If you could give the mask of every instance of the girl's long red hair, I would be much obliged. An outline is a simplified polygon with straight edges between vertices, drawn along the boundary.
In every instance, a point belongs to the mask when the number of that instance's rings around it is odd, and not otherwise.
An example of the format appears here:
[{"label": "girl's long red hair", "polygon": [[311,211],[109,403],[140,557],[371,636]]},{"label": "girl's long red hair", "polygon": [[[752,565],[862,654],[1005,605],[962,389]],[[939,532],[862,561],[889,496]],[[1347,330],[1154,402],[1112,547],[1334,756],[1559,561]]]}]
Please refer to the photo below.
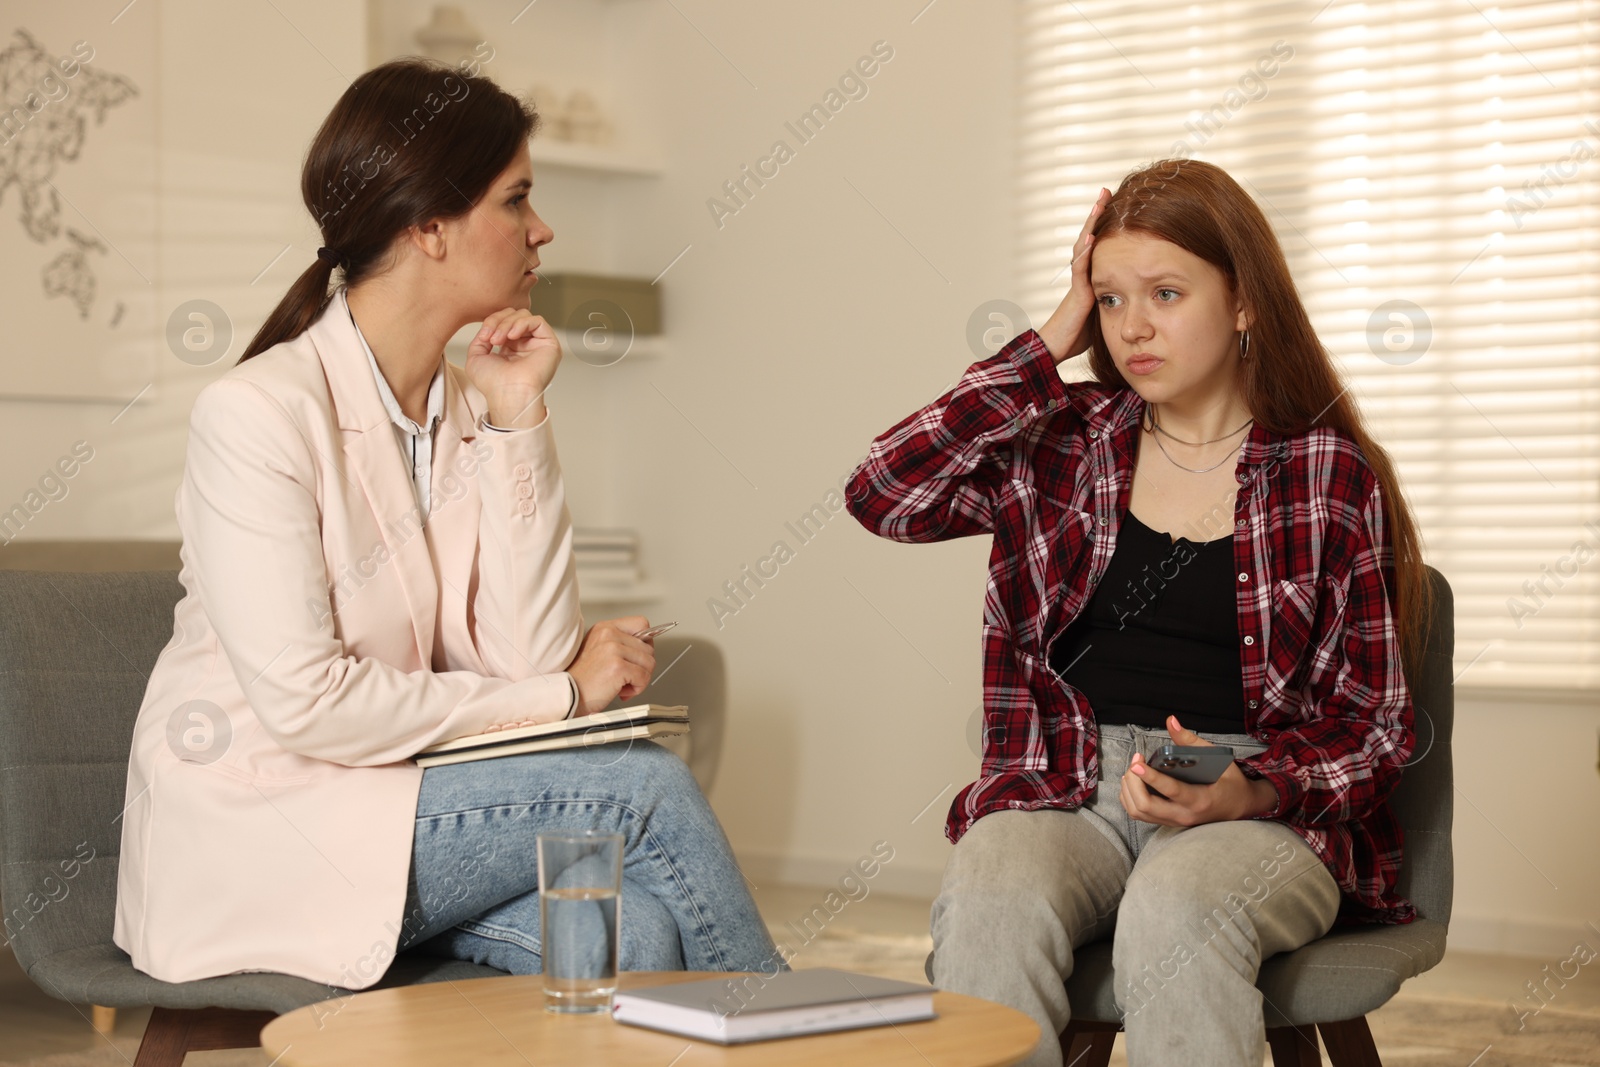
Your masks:
[{"label": "girl's long red hair", "polygon": [[[1335,427],[1353,439],[1381,484],[1391,572],[1385,574],[1407,679],[1417,679],[1433,608],[1431,583],[1427,580],[1418,525],[1402,493],[1392,459],[1367,431],[1360,412],[1326,349],[1317,337],[1294,284],[1282,248],[1259,206],[1227,173],[1213,164],[1191,159],[1167,159],[1128,174],[1093,227],[1096,241],[1120,231],[1144,233],[1170,242],[1220,268],[1251,314],[1249,357],[1241,363],[1243,396],[1257,422],[1276,433],[1295,435],[1317,426]],[[1098,382],[1115,388],[1130,388],[1111,358],[1094,313],[1089,320],[1092,342],[1089,365]]]}]

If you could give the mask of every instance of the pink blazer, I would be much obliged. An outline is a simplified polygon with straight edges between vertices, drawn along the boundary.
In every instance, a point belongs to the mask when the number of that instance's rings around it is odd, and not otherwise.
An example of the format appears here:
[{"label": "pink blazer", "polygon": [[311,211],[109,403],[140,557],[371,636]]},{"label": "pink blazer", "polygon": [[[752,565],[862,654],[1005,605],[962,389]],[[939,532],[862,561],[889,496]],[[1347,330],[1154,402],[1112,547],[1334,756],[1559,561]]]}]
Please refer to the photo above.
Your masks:
[{"label": "pink blazer", "polygon": [[571,549],[571,527],[549,416],[538,427],[500,434],[476,426],[488,405],[461,370],[446,361],[444,416],[436,431],[430,515],[422,526],[411,479],[340,289],[307,332],[229,370],[201,391],[191,412],[185,471],[176,499],[184,595],[175,609],[174,633],[152,670],[135,729],[125,798],[114,939],[148,975],[175,982],[244,971],[274,971],[360,990],[376,981],[392,959],[401,925],[421,771],[408,757],[431,743],[513,720],[562,718],[571,704],[569,666],[584,635]]}]

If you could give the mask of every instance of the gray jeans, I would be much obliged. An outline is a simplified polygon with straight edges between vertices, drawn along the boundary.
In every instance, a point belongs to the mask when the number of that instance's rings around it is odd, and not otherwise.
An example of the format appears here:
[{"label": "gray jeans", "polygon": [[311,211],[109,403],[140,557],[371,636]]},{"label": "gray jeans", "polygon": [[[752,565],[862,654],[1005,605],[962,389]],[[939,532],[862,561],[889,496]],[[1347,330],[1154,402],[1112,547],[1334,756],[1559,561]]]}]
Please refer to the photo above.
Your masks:
[{"label": "gray jeans", "polygon": [[[931,916],[936,987],[985,998],[1019,1009],[1038,1021],[1044,1037],[1025,1064],[1055,1067],[1063,1062],[1058,1038],[1072,1016],[1063,982],[1073,971],[1075,949],[1111,936],[1116,989],[1130,1065],[1261,1065],[1266,1050],[1261,995],[1254,985],[1262,959],[1313,941],[1331,929],[1341,897],[1333,876],[1304,840],[1280,821],[1240,820],[1185,828],[1163,827],[1132,820],[1119,802],[1120,781],[1134,750],[1148,758],[1171,738],[1165,733],[1125,724],[1100,727],[1101,778],[1091,799],[1077,810],[997,811],[977,820],[954,847]],[[1266,748],[1245,734],[1201,733],[1205,740],[1232,746],[1240,758]]]}]

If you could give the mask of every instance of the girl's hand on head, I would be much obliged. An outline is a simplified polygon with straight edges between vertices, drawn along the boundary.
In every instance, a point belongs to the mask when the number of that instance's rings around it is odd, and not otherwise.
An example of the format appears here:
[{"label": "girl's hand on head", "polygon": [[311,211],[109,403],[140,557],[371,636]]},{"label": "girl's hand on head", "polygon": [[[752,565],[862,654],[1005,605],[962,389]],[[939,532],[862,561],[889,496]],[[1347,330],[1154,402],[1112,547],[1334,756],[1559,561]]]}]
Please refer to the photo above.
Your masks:
[{"label": "girl's hand on head", "polygon": [[[1277,803],[1276,791],[1269,782],[1247,778],[1234,761],[1216,782],[1206,785],[1186,783],[1150,767],[1136,752],[1121,780],[1120,800],[1131,818],[1159,825],[1186,827],[1211,822],[1251,818],[1272,809]],[[1174,715],[1168,717],[1167,728],[1174,744],[1209,747],[1213,744],[1182,726]]]},{"label": "girl's hand on head", "polygon": [[1111,200],[1111,192],[1102,187],[1073,247],[1070,288],[1058,307],[1038,332],[1058,364],[1088,348],[1091,342],[1088,327],[1089,316],[1094,311],[1095,301],[1089,277],[1089,271],[1094,236],[1092,232],[1095,222]]},{"label": "girl's hand on head", "polygon": [[547,321],[524,308],[507,307],[488,316],[469,345],[465,368],[469,380],[485,397],[489,405],[489,421],[496,426],[509,429],[535,425],[544,418],[543,396],[553,377],[562,355],[560,344]]}]

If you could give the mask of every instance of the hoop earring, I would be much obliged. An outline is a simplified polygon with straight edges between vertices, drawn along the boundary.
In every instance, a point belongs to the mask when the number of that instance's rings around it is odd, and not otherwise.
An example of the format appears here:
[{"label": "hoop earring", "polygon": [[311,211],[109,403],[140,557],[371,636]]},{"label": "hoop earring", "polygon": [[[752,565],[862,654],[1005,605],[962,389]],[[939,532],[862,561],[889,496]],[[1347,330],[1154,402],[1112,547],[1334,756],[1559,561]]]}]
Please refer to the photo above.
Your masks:
[{"label": "hoop earring", "polygon": [[1250,341],[1248,328],[1241,332],[1239,353],[1241,360],[1246,359],[1248,355],[1249,345]]}]

